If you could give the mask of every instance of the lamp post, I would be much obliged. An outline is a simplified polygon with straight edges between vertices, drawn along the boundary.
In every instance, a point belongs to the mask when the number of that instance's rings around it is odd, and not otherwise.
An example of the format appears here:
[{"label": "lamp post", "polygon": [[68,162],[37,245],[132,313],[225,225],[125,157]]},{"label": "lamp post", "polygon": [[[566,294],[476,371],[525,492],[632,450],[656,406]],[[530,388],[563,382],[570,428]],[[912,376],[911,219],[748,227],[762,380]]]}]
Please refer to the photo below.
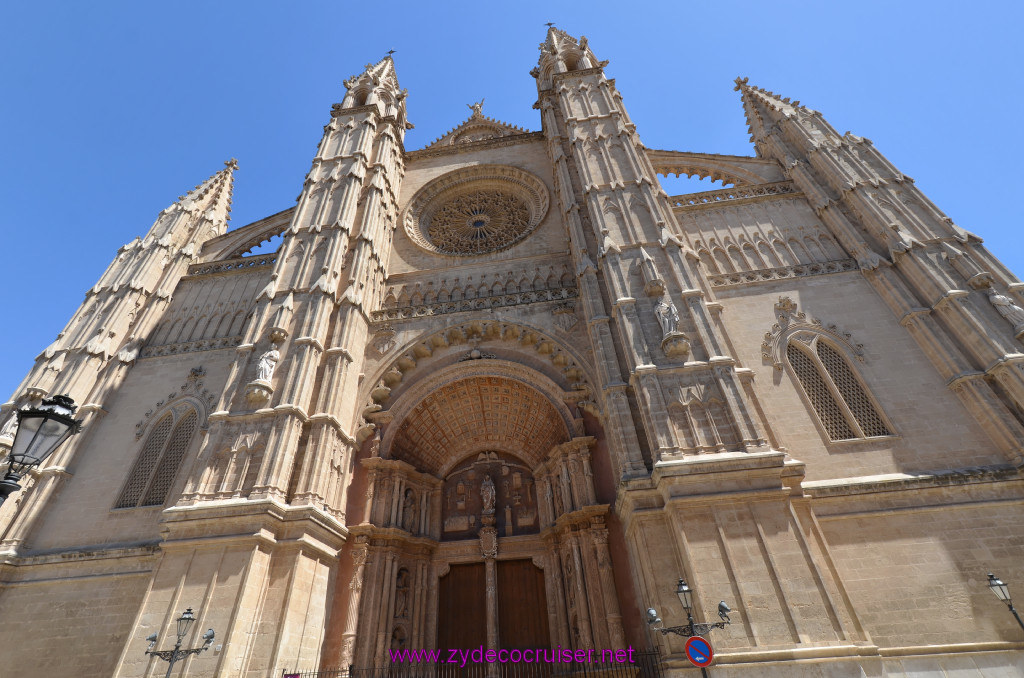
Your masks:
[{"label": "lamp post", "polygon": [[144,654],[155,656],[169,663],[165,678],[170,678],[174,664],[179,660],[193,654],[197,654],[209,648],[214,639],[215,634],[212,628],[207,630],[202,637],[204,643],[200,648],[181,649],[182,641],[196,620],[192,608],[188,608],[177,621],[176,638],[174,650],[152,651],[157,641],[157,633],[152,634],[146,639],[151,643]]},{"label": "lamp post", "polygon": [[[683,578],[678,578],[676,593],[687,615],[687,624],[683,625],[668,627],[659,626],[662,622],[655,608],[647,608],[647,622],[651,627],[664,635],[671,633],[688,638],[694,636],[704,636],[714,629],[723,629],[731,622],[728,615],[731,610],[724,600],[720,602],[718,608],[718,613],[722,621],[707,623],[696,623],[692,615],[693,606],[692,591]],[[707,678],[707,670],[701,666],[702,675]]]},{"label": "lamp post", "polygon": [[992,573],[988,573],[988,585],[991,591],[996,595],[998,599],[1006,604],[1009,610],[1016,619],[1019,625],[1024,629],[1024,623],[1018,613],[1013,606],[1009,591],[1008,586]]},{"label": "lamp post", "polygon": [[81,421],[73,419],[76,406],[68,395],[58,395],[48,399],[44,399],[39,408],[25,408],[17,411],[18,426],[9,455],[7,473],[0,482],[0,505],[11,494],[21,489],[19,482],[22,476],[32,468],[37,466],[54,452],[66,439],[80,431],[82,426]]}]

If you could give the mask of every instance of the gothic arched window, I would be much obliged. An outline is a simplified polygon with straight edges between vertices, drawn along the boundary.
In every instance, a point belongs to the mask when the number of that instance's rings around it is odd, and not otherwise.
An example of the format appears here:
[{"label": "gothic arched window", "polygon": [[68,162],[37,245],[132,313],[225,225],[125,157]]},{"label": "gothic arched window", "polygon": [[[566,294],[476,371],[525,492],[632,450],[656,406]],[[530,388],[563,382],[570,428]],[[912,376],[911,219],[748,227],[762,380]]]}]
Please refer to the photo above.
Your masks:
[{"label": "gothic arched window", "polygon": [[164,504],[199,422],[196,410],[189,405],[167,413],[152,429],[143,446],[114,508],[130,508],[144,506],[160,506]]},{"label": "gothic arched window", "polygon": [[792,341],[787,344],[786,356],[807,398],[830,439],[834,441],[893,435],[890,429],[846,359],[831,344],[815,336],[805,348]]}]

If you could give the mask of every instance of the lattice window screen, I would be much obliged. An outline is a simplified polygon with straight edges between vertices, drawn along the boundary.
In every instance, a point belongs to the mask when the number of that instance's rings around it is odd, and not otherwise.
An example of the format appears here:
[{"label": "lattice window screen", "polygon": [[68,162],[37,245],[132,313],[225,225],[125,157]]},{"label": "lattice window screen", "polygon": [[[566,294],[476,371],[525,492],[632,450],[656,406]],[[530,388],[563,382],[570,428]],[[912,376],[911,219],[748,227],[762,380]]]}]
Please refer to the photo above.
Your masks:
[{"label": "lattice window screen", "polygon": [[838,352],[826,343],[819,341],[817,345],[817,354],[845,401],[848,407],[866,436],[885,436],[891,434],[845,360]]},{"label": "lattice window screen", "polygon": [[174,480],[197,425],[197,416],[195,410],[191,410],[177,424],[158,467],[148,492],[140,505],[145,506],[161,505],[166,501],[166,497]]},{"label": "lattice window screen", "polygon": [[787,347],[787,357],[812,405],[832,441],[857,438],[838,405],[812,358],[790,343]]},{"label": "lattice window screen", "polygon": [[173,415],[168,412],[156,425],[144,444],[141,452],[132,469],[127,482],[114,508],[136,507],[148,484],[158,460],[164,448],[173,424]]}]

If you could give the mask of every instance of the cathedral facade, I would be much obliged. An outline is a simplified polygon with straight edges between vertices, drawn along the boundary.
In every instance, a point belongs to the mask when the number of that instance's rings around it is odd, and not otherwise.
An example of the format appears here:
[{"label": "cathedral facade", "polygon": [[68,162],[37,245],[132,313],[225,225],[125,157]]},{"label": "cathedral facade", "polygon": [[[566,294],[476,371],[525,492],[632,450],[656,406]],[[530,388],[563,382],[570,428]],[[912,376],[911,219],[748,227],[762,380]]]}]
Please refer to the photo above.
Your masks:
[{"label": "cathedral facade", "polygon": [[[670,626],[687,623],[674,589],[681,576],[692,586],[696,621],[713,623],[719,599],[733,607],[730,624],[711,633],[714,676],[1007,676],[1024,674],[1024,630],[986,589],[990,570],[1024,593],[1024,286],[980,242],[946,216],[865,138],[835,131],[818,112],[741,80],[735,81],[757,153],[750,157],[655,150],[643,146],[621,96],[587,42],[551,27],[535,70],[540,131],[524,130],[487,117],[477,103],[466,121],[422,150],[405,150],[406,98],[390,56],[347,81],[343,102],[334,105],[296,206],[228,231],[234,161],[159,214],[148,234],[122,247],[72,319],[1,410],[0,456],[9,449],[15,410],[54,393],[73,396],[85,426],[0,507],[0,618],[18,631],[0,634],[1,662],[31,675],[136,678],[163,675],[167,665],[144,652],[151,632],[170,648],[176,618],[189,606],[199,619],[185,647],[197,647],[207,627],[218,634],[210,650],[176,665],[174,675],[273,678],[287,671],[388,667],[393,649],[657,648],[669,674],[692,675],[680,638],[647,624],[650,607]],[[711,177],[729,188],[673,197],[662,190],[658,175]],[[276,252],[249,253],[281,235]]]}]

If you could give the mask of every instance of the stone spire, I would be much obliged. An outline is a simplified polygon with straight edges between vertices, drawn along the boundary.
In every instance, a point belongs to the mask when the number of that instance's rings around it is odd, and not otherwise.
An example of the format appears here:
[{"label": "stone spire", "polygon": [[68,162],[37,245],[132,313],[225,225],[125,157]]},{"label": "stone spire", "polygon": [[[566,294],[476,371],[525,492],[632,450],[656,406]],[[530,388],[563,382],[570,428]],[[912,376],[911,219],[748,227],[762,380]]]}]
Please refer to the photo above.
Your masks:
[{"label": "stone spire", "polygon": [[539,46],[541,54],[537,68],[531,71],[532,76],[538,79],[538,87],[543,90],[551,87],[551,76],[555,74],[588,69],[607,65],[607,62],[600,62],[590,48],[586,35],[577,39],[550,24],[545,39]]},{"label": "stone spire", "polygon": [[409,92],[401,88],[392,56],[390,54],[374,64],[366,64],[363,72],[344,81],[347,92],[339,108],[346,109],[377,104],[383,117],[396,116],[401,125],[404,138],[404,130],[413,127],[407,122],[404,101]]},{"label": "stone spire", "polygon": [[[994,303],[1012,304],[1015,300],[1005,294],[1020,295],[1020,284],[1002,268],[976,238],[957,226],[867,139],[848,132],[841,135],[817,112],[740,79],[736,80],[758,155],[776,160],[845,250],[856,259],[861,271],[924,350],[941,375],[1013,463],[1020,464],[1024,447],[1024,428],[1010,409],[1024,410],[1024,373],[1009,367],[1020,351],[1014,336],[1018,328],[992,309]],[[960,375],[986,375],[985,379],[960,380]]]}]

